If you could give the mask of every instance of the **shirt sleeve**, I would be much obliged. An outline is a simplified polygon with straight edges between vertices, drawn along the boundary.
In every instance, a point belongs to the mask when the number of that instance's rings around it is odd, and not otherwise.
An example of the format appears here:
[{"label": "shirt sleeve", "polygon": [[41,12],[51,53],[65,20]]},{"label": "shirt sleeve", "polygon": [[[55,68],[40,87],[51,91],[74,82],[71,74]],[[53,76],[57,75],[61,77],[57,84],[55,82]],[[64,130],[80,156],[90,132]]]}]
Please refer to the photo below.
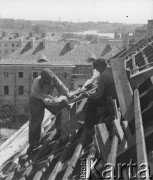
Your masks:
[{"label": "shirt sleeve", "polygon": [[55,87],[60,95],[63,95],[68,97],[69,95],[69,89],[63,84],[59,78],[55,75],[54,79],[54,83]]},{"label": "shirt sleeve", "polygon": [[93,85],[97,83],[99,76],[100,78],[100,73],[98,71],[94,71],[96,72],[93,72],[93,76],[85,82],[85,83],[82,88],[82,89],[87,88],[88,88],[89,85],[89,88],[91,84],[92,85],[93,83]]},{"label": "shirt sleeve", "polygon": [[89,99],[98,99],[102,97],[104,92],[106,81],[106,79],[104,75],[101,75],[98,80],[98,82],[97,89],[93,92],[89,92]]}]

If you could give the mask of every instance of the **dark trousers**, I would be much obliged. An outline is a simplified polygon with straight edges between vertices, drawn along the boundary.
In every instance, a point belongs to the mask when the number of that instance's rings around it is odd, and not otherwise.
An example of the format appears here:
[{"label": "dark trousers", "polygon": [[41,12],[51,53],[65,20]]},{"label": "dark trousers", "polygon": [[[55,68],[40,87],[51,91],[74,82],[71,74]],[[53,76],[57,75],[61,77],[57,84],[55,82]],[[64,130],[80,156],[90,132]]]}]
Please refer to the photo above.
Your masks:
[{"label": "dark trousers", "polygon": [[92,127],[96,124],[98,124],[99,118],[97,118],[97,113],[98,107],[105,107],[106,105],[106,100],[103,98],[99,98],[101,99],[88,99],[86,106],[86,110],[85,121],[85,125],[87,128],[91,128]]},{"label": "dark trousers", "polygon": [[[105,118],[111,115],[113,118],[115,114],[113,105],[111,97],[103,96],[102,98],[98,99],[88,99],[86,106],[85,124],[85,125],[87,128],[91,128],[95,125],[99,123],[100,118],[101,117],[97,116],[97,111],[99,107],[103,107],[104,108],[103,111],[104,109],[102,116],[103,114],[103,122],[105,123],[109,123],[113,124],[110,122],[105,122]],[[118,103],[117,104],[118,106]]]},{"label": "dark trousers", "polygon": [[[58,112],[57,118],[56,116],[56,121],[60,119],[61,115],[60,110],[61,112],[62,107],[60,105],[52,106],[45,105],[43,101],[40,99],[36,98],[32,96],[30,96],[29,103],[30,112],[29,113],[29,144],[33,146],[36,145],[37,145],[41,142],[42,136],[42,122],[44,118],[44,114],[45,108],[50,111],[53,115],[56,115]],[[57,125],[57,122],[56,123]]]}]

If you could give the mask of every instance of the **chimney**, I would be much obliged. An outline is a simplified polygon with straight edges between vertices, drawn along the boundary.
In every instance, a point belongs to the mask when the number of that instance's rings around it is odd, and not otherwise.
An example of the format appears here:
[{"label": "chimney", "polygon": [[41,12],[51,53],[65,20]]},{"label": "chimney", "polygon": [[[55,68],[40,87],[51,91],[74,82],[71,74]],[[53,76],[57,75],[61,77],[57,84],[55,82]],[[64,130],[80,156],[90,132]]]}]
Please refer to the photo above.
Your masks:
[{"label": "chimney", "polygon": [[47,47],[46,46],[46,43],[47,39],[45,38],[44,37],[42,42],[43,44],[43,48]]},{"label": "chimney", "polygon": [[34,38],[29,39],[31,40],[31,46],[33,49],[34,45]]},{"label": "chimney", "polygon": [[123,49],[128,49],[129,47],[129,33],[125,33],[127,34],[123,34]]}]

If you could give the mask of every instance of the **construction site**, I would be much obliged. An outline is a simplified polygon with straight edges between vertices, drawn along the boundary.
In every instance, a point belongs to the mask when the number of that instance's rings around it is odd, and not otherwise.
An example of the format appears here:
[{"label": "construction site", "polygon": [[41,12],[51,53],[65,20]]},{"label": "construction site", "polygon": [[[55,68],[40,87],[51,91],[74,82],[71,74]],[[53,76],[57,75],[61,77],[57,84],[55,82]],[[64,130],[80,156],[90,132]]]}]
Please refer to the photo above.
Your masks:
[{"label": "construction site", "polygon": [[[61,138],[57,132],[54,126],[56,119],[50,112],[46,110],[43,123],[44,131],[42,147],[30,154],[26,153],[28,146],[28,135],[29,129],[28,122],[23,125],[18,131],[0,146],[0,180],[59,180],[104,179],[122,179],[126,180],[131,179],[152,179],[153,173],[153,145],[152,141],[153,135],[153,124],[152,120],[153,116],[153,37],[149,38],[146,37],[127,49],[122,50],[114,56],[108,60],[112,69],[119,105],[117,105],[117,100],[113,98],[114,113],[104,118],[103,112],[100,108],[97,115],[99,119],[99,123],[93,127],[90,131],[84,126],[85,108],[88,98],[81,98],[82,90],[74,91],[75,99],[68,103],[72,105],[66,116],[63,116],[61,124],[67,124],[66,134],[67,138]],[[130,72],[130,76],[128,79],[126,72],[127,68]],[[73,116],[77,117],[77,121],[74,122]]]}]

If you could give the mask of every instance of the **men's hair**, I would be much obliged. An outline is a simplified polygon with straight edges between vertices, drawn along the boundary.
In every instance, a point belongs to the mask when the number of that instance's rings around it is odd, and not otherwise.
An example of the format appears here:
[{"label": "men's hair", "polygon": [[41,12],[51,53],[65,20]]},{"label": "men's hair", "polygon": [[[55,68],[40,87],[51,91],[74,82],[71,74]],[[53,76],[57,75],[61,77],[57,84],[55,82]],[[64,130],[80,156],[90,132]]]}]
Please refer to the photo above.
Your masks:
[{"label": "men's hair", "polygon": [[42,70],[40,74],[41,77],[43,81],[47,81],[47,82],[52,80],[55,76],[55,75],[50,69],[46,68]]},{"label": "men's hair", "polygon": [[104,68],[102,69],[105,69],[107,65],[107,62],[105,58],[100,58],[96,59],[93,63],[93,69],[95,69],[100,66]]}]

